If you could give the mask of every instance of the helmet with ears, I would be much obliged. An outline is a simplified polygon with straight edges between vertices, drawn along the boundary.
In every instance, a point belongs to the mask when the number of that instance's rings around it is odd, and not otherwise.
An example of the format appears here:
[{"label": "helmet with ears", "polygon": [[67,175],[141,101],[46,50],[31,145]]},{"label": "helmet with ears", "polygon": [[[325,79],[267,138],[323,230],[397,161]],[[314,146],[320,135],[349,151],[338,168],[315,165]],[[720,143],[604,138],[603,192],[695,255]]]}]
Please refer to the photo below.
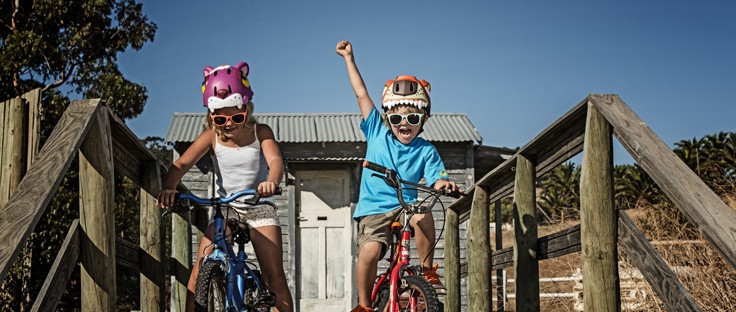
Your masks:
[{"label": "helmet with ears", "polygon": [[204,79],[202,84],[203,100],[203,105],[212,112],[216,109],[227,107],[235,107],[242,108],[242,105],[248,103],[252,99],[253,95],[248,77],[249,71],[249,65],[244,62],[240,62],[233,66],[225,65],[214,68],[207,66],[203,69]]}]

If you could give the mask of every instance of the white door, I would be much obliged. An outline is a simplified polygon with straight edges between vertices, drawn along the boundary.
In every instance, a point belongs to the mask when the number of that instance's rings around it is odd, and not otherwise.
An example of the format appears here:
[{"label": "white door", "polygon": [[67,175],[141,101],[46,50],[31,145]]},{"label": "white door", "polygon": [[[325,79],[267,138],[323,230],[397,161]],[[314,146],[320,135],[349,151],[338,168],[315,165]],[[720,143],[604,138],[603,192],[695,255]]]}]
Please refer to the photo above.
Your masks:
[{"label": "white door", "polygon": [[350,195],[350,175],[348,170],[327,170],[323,171],[300,171],[296,172],[297,220],[296,258],[297,264],[296,280],[297,284],[296,297],[297,306],[301,312],[309,312],[346,311],[352,308],[352,278],[353,274],[352,259],[353,242],[352,241]]}]

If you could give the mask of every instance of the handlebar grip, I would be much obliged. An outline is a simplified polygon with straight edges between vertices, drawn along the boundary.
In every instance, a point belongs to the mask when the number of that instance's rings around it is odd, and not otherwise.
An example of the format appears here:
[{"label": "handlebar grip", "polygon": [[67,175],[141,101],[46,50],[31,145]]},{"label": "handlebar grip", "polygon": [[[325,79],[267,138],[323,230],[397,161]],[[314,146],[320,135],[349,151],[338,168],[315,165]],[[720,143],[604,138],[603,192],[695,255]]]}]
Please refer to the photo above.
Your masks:
[{"label": "handlebar grip", "polygon": [[364,160],[363,165],[364,168],[367,168],[371,170],[385,174],[387,173],[388,170],[389,169],[381,165],[371,162],[367,160]]},{"label": "handlebar grip", "polygon": [[274,194],[275,195],[282,195],[282,190],[283,192],[282,188],[277,186],[275,191]]}]

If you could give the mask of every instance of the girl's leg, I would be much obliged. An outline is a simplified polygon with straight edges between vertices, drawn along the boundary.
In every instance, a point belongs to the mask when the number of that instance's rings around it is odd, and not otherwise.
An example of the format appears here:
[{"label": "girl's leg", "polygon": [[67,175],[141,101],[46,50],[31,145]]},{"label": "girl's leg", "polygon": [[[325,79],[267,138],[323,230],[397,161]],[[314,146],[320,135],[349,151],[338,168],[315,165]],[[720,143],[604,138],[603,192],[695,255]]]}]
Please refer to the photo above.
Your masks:
[{"label": "girl's leg", "polygon": [[193,312],[195,303],[194,300],[194,295],[196,288],[196,283],[199,271],[199,264],[203,256],[212,252],[212,248],[211,243],[214,236],[214,225],[210,224],[206,229],[205,234],[202,238],[197,249],[197,257],[195,262],[192,268],[187,286],[188,290],[186,300],[186,311]]},{"label": "girl's leg", "polygon": [[286,279],[283,266],[283,258],[281,234],[281,230],[280,226],[270,225],[250,229],[251,240],[263,277],[268,289],[272,291],[276,294],[276,304],[275,309],[280,312],[293,311],[293,301]]}]

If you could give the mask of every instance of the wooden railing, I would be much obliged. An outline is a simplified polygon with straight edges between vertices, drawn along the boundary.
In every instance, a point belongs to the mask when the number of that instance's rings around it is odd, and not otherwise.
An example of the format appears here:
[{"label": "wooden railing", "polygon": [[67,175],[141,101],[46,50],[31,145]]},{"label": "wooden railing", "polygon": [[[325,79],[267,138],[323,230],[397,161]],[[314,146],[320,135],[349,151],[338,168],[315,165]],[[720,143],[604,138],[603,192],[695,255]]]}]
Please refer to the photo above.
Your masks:
[{"label": "wooden railing", "polygon": [[[587,97],[522,148],[517,153],[478,181],[469,196],[454,203],[448,211],[445,245],[445,277],[447,286],[446,311],[460,311],[460,277],[468,276],[468,311],[491,311],[490,271],[514,266],[516,279],[516,311],[539,311],[539,284],[538,261],[581,251],[583,262],[584,307],[586,311],[618,311],[620,304],[618,288],[617,241],[638,268],[669,311],[700,311],[699,307],[661,257],[625,213],[616,211],[613,198],[613,178],[612,133],[625,148],[720,254],[733,269],[736,263],[736,214],[685,165],[674,153],[617,95],[594,95]],[[538,239],[537,232],[534,180],[583,151],[581,187],[581,225]],[[490,251],[489,218],[490,203],[496,203],[496,230],[500,230],[500,199],[514,194],[514,247],[502,249],[498,231],[495,251]],[[469,221],[467,263],[459,263],[459,249],[459,224]]]},{"label": "wooden railing", "polygon": [[[115,272],[116,264],[140,270],[140,306],[142,311],[163,311],[164,305],[167,258],[164,254],[164,233],[160,208],[155,207],[154,198],[160,188],[160,172],[165,169],[123,122],[98,100],[74,101],[58,122],[52,133],[6,204],[0,208],[0,267],[0,279],[4,279],[44,211],[75,157],[79,156],[80,198],[80,219],[73,222],[49,273],[33,305],[33,311],[54,311],[77,262],[81,263],[81,309],[88,311],[114,311],[116,291]],[[140,244],[137,246],[114,235],[114,174],[121,174],[129,178],[140,186]],[[189,268],[190,259],[174,259],[176,263],[169,266]]]}]

